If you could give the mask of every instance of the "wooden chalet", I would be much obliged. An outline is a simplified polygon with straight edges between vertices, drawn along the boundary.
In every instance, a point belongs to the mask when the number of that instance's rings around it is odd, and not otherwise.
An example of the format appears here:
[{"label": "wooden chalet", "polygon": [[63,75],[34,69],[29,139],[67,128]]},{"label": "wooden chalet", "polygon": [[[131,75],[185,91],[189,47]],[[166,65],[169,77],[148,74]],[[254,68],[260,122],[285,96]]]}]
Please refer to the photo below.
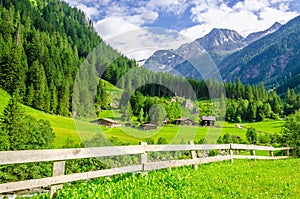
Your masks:
[{"label": "wooden chalet", "polygon": [[141,126],[143,130],[156,130],[157,129],[157,125],[152,123],[143,123]]},{"label": "wooden chalet", "polygon": [[183,125],[190,126],[195,124],[195,123],[192,119],[188,118],[179,118],[174,121],[175,123],[175,124],[179,125]]},{"label": "wooden chalet", "polygon": [[120,127],[121,125],[121,123],[111,119],[105,118],[101,118],[99,119],[98,119],[94,121],[93,122],[93,123],[97,123],[97,124],[105,126],[111,128],[116,127]]},{"label": "wooden chalet", "polygon": [[202,116],[202,120],[201,125],[204,126],[214,126],[216,121],[216,117],[214,116]]}]

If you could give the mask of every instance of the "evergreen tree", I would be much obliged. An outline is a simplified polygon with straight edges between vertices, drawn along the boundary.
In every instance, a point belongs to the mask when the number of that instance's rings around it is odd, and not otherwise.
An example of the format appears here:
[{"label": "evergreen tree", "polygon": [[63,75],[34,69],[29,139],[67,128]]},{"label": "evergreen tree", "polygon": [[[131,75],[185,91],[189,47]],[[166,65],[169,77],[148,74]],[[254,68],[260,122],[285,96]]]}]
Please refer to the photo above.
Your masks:
[{"label": "evergreen tree", "polygon": [[9,146],[10,150],[19,150],[26,149],[27,147],[27,143],[29,138],[27,134],[24,133],[25,126],[24,119],[24,112],[23,108],[19,105],[18,106],[17,96],[14,94],[8,104],[4,110],[3,115],[1,119],[2,123],[1,128],[2,126],[2,131],[7,133],[9,140]]},{"label": "evergreen tree", "polygon": [[138,121],[141,123],[145,122],[144,121],[144,113],[143,108],[141,108],[138,116]]},{"label": "evergreen tree", "polygon": [[167,116],[167,114],[164,107],[160,104],[156,104],[152,106],[149,112],[149,116],[151,120],[152,123],[153,121],[153,123],[161,125],[166,118]]},{"label": "evergreen tree", "polygon": [[246,136],[250,144],[258,144],[258,137],[256,129],[255,129],[252,127],[251,127],[247,130],[246,135]]},{"label": "evergreen tree", "polygon": [[131,104],[128,102],[126,106],[122,106],[121,110],[122,114],[121,116],[121,120],[128,122],[131,122],[131,118],[133,114],[132,115],[132,111]]},{"label": "evergreen tree", "polygon": [[298,147],[297,148],[298,152],[299,155],[300,137],[300,112],[299,110],[295,112],[295,114],[290,115],[287,119],[284,125],[282,131],[284,140],[283,138],[284,145],[285,144],[287,144]]}]

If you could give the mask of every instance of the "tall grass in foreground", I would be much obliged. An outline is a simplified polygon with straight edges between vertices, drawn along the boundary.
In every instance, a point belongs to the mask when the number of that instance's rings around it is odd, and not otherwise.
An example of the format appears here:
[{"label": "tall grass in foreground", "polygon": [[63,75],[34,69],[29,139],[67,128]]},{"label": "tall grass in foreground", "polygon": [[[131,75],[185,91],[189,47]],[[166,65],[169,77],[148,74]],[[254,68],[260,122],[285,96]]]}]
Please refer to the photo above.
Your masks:
[{"label": "tall grass in foreground", "polygon": [[[198,170],[194,170],[193,167],[182,167],[149,172],[148,175],[132,174],[127,174],[102,178],[95,180],[74,183],[57,192],[56,198],[241,198],[300,198],[300,159],[288,159],[290,160],[268,161],[262,161],[236,160],[232,165],[228,162],[222,162],[200,165]],[[50,195],[41,195],[34,198],[48,198]]]}]

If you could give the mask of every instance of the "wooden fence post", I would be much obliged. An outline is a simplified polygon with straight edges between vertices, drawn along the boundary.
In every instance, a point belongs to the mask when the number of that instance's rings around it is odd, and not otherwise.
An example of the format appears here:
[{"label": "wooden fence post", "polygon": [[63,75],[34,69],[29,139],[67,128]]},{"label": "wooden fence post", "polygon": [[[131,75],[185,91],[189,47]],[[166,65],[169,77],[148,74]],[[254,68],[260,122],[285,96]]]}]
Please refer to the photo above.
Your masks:
[{"label": "wooden fence post", "polygon": [[[255,156],[255,150],[253,149],[254,150],[250,150],[250,155]],[[255,160],[257,159],[253,158],[254,161],[257,161]]]},{"label": "wooden fence post", "polygon": [[289,146],[287,144],[286,155],[288,158],[289,156]]},{"label": "wooden fence post", "polygon": [[230,159],[231,157],[230,162],[233,163],[234,161],[234,157],[233,159],[234,154],[232,146],[232,144],[230,144],[230,152],[229,150],[230,154]]},{"label": "wooden fence post", "polygon": [[[52,176],[57,176],[64,175],[65,171],[65,161],[60,161],[58,162],[54,162],[53,165],[53,169]],[[63,184],[59,185],[57,185],[51,186],[50,191],[50,198],[54,198],[53,197],[55,193],[58,189],[62,189],[63,188]]]},{"label": "wooden fence post", "polygon": [[274,157],[274,153],[273,150],[270,150],[269,153],[270,157]]},{"label": "wooden fence post", "polygon": [[140,145],[143,146],[144,146],[144,152],[145,153],[141,154],[141,164],[143,165],[142,167],[142,171],[145,175],[146,172],[145,171],[145,165],[148,161],[147,151],[146,153],[145,148],[147,146],[147,142],[140,142]]},{"label": "wooden fence post", "polygon": [[[197,159],[197,155],[195,150],[191,150],[191,158],[193,159]],[[192,139],[189,143],[191,146],[194,145],[194,141]],[[194,167],[196,171],[198,168],[198,164],[195,164]]]},{"label": "wooden fence post", "polygon": [[296,157],[297,157],[297,147],[295,146],[293,150],[293,156]]}]

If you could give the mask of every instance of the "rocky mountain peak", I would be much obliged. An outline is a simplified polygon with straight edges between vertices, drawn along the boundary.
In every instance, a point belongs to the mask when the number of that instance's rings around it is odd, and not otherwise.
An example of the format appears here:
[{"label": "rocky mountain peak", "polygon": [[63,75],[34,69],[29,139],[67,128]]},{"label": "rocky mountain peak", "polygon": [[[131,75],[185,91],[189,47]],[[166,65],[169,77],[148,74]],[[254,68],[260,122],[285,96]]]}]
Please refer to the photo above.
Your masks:
[{"label": "rocky mountain peak", "polygon": [[282,25],[280,23],[276,22],[271,26],[271,27],[263,31],[261,31],[253,33],[250,34],[246,37],[245,42],[249,44],[267,35],[277,31],[278,30],[279,30]]},{"label": "rocky mountain peak", "polygon": [[233,30],[225,29],[217,29],[215,28],[209,33],[203,37],[196,40],[200,45],[201,45],[207,50],[212,49],[210,48],[226,45],[230,45],[239,43],[243,41],[244,39],[240,34]]}]

